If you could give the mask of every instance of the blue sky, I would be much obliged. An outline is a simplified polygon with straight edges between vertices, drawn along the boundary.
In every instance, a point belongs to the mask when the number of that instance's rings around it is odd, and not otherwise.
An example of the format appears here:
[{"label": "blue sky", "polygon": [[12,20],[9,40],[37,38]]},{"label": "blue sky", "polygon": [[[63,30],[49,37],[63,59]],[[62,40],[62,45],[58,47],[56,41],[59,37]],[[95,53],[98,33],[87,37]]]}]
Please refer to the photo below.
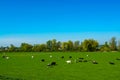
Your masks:
[{"label": "blue sky", "polygon": [[118,0],[0,0],[0,46],[2,45],[6,45],[13,44],[18,45],[22,42],[28,42],[33,44],[36,43],[43,43],[48,40],[51,39],[55,38],[62,41],[73,40],[79,40],[81,41],[87,38],[93,38],[97,40],[101,43],[105,42],[103,41],[107,41],[113,36],[114,36],[118,39],[120,39],[120,1]]}]

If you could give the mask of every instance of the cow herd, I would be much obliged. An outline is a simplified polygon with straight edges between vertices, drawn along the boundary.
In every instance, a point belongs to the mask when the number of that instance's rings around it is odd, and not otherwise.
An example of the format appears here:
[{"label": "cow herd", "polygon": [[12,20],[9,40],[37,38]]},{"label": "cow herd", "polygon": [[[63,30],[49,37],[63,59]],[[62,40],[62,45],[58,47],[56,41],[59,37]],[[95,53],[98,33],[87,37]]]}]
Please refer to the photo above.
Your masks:
[{"label": "cow herd", "polygon": [[[67,64],[80,63],[84,62],[85,63],[89,62],[93,64],[99,64],[98,61],[94,60],[88,60],[83,57],[80,57],[76,59],[72,59],[74,58],[72,56],[68,56],[67,58],[68,60],[65,59],[65,56],[61,56],[60,58],[65,60],[66,65]],[[57,61],[55,61],[48,63],[47,66],[53,66],[57,65]],[[116,62],[112,61],[107,62],[112,65],[115,65],[115,63]],[[45,59],[41,59],[42,62],[45,62]],[[52,54],[51,56],[50,54],[50,58],[53,58]],[[116,58],[116,60],[120,60],[120,58]],[[88,57],[90,55],[85,55]]]},{"label": "cow herd", "polygon": [[[75,59],[71,56],[68,56],[67,58],[68,60],[65,59],[65,56],[61,56],[60,58],[66,60],[64,62],[68,64],[77,63],[86,62],[84,63],[91,62],[93,64],[98,64],[98,61],[94,60],[88,60],[83,57],[80,57]],[[49,66],[56,66],[57,65],[57,61],[53,61],[51,62],[50,62],[46,65]],[[7,59],[9,59],[11,57],[4,55],[3,54],[2,58]],[[112,61],[107,62],[112,65],[115,65],[115,63],[116,62]],[[41,59],[41,62],[45,62],[46,60],[45,59]],[[53,58],[52,54],[51,56],[50,54],[49,58]],[[120,58],[116,58],[116,60],[120,60]],[[31,56],[32,60],[34,57],[35,56]],[[88,57],[89,57],[89,55],[85,55]]]}]

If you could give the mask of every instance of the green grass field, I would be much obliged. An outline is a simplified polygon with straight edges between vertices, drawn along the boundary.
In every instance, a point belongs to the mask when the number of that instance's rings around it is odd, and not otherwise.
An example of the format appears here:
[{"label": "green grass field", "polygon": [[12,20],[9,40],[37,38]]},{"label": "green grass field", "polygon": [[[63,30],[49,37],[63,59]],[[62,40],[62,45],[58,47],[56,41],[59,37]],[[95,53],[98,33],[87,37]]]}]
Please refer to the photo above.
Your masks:
[{"label": "green grass field", "polygon": [[[22,53],[5,53],[11,58],[7,59],[2,58],[2,52],[0,55],[0,80],[120,80],[120,60],[116,60],[116,58],[120,58],[120,53],[116,52],[78,52],[45,52],[39,53],[29,52],[24,53],[20,52]],[[86,60],[89,60],[88,62],[83,62],[75,63],[75,59],[80,58],[78,57],[82,57]],[[51,62],[54,61],[58,64],[56,66],[52,66],[52,67],[47,66],[47,64]],[[69,56],[72,56],[72,64],[68,64],[64,61],[69,60]],[[97,64],[93,64],[90,60],[95,60],[99,63]],[[113,65],[109,64],[109,61],[111,61],[115,63],[115,65]],[[45,59],[45,62],[41,62],[41,59]],[[31,56],[35,56],[34,57],[32,60]],[[64,59],[61,58],[61,56],[64,56]],[[52,58],[50,58],[50,55],[52,55]],[[88,57],[86,56],[87,54],[88,56]]]}]

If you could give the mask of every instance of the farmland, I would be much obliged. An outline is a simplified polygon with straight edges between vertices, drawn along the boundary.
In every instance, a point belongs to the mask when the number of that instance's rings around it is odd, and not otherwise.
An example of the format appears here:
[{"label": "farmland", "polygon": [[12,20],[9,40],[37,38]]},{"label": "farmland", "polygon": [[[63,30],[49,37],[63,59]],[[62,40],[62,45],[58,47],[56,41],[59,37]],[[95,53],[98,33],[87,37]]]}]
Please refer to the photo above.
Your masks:
[{"label": "farmland", "polygon": [[[3,54],[4,53],[0,53],[0,80],[120,80],[120,75],[119,77],[120,71],[120,60],[116,60],[116,58],[120,58],[120,53],[118,52],[13,52],[9,53],[6,53],[7,56],[9,56],[9,59],[2,58]],[[83,60],[88,60],[88,62],[80,62],[76,63],[75,60],[76,59],[81,57],[85,59]],[[49,63],[53,61],[57,63],[56,64],[55,66],[47,66],[48,62]],[[66,60],[70,60],[72,61],[72,63],[67,65]],[[90,61],[94,60],[98,62],[98,64],[94,64]],[[112,62],[114,62],[114,64],[109,64],[110,60]],[[43,62],[40,60],[44,59],[45,61]],[[64,56],[64,58],[61,58],[61,56]],[[69,56],[72,56],[71,60]],[[53,56],[50,58],[51,54]],[[34,56],[32,59],[31,56]]]}]

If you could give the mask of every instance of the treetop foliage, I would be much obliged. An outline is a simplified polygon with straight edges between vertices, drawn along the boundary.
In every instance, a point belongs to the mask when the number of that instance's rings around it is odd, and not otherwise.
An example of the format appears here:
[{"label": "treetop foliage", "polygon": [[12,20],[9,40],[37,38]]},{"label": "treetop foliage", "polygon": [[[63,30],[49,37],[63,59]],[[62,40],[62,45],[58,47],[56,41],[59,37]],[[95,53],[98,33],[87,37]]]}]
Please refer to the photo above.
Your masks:
[{"label": "treetop foliage", "polygon": [[93,39],[86,39],[83,41],[82,42],[78,41],[79,40],[72,42],[74,41],[69,40],[66,42],[57,41],[56,39],[49,40],[44,44],[36,44],[32,45],[28,43],[21,43],[20,47],[16,47],[16,46],[12,44],[8,47],[2,47],[1,45],[0,49],[1,53],[2,51],[15,52],[45,52],[60,51],[82,51],[87,52],[102,51],[120,51],[120,41],[118,41],[118,46],[117,43],[115,36],[114,38],[113,36],[109,42],[106,41],[103,45],[100,45],[98,41]]}]

